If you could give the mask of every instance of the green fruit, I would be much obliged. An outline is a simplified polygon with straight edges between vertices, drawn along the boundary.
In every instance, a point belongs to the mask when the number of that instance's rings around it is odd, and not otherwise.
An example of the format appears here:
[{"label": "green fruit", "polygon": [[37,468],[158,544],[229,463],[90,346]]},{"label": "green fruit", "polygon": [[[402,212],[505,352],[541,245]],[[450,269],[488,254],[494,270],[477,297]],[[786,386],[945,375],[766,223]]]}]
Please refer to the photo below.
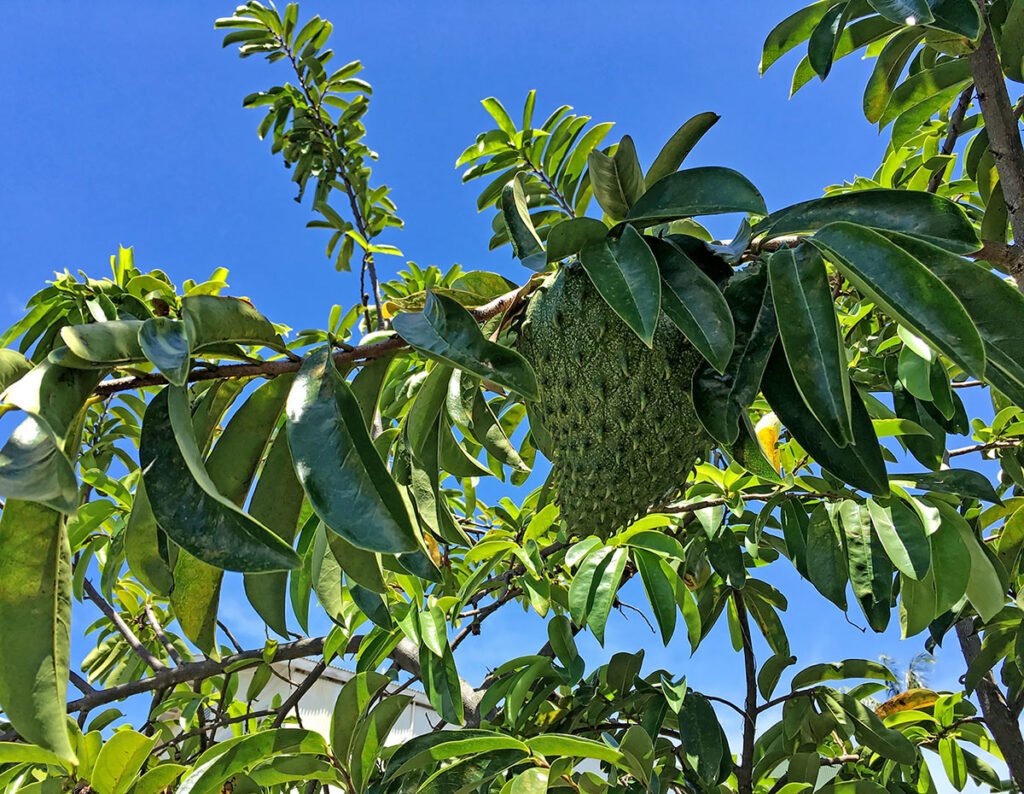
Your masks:
[{"label": "green fruit", "polygon": [[561,511],[572,535],[608,534],[677,493],[708,443],[691,400],[691,379],[703,359],[663,313],[659,319],[652,349],[647,347],[608,306],[579,267],[558,269],[531,298],[520,330],[519,349],[535,368],[540,386],[540,402],[530,406],[531,422],[540,424],[548,436],[540,447],[552,462],[556,474]]}]

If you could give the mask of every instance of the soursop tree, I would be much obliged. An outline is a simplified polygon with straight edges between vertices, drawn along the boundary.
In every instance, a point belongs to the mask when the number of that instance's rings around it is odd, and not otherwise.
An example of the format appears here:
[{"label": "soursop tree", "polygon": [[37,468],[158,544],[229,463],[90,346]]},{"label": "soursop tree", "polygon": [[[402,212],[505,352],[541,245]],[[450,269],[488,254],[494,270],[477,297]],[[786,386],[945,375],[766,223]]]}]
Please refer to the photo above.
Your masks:
[{"label": "soursop tree", "polygon": [[[341,790],[348,792],[933,792],[938,768],[957,789],[971,781],[998,792],[1024,784],[1018,717],[1024,694],[1020,645],[1024,394],[1024,298],[1009,279],[1020,276],[1024,154],[1006,80],[1019,81],[1024,2],[818,2],[779,24],[766,41],[762,67],[806,42],[796,87],[863,46],[877,58],[864,104],[870,121],[894,122],[893,141],[878,172],[789,207],[769,208],[752,182],[728,167],[688,167],[686,157],[718,120],[708,111],[685,120],[651,163],[640,163],[633,140],[562,105],[540,121],[533,91],[515,117],[494,97],[482,102],[492,121],[456,162],[466,182],[482,180],[477,206],[493,219],[492,247],[508,246],[525,268],[518,283],[490,272],[394,265],[401,251],[380,238],[403,223],[386,187],[376,183],[363,119],[372,93],[357,61],[337,65],[328,20],[250,2],[216,23],[243,57],[264,56],[289,79],[243,100],[260,113],[258,132],[284,160],[337,269],[359,268],[364,289],[323,328],[293,333],[226,291],[226,271],[180,285],[119,249],[107,277],[60,275],[38,292],[0,344],[0,400],[19,420],[0,452],[0,705],[8,729],[0,745],[0,779],[7,790],[116,792]],[[931,649],[955,629],[966,659],[962,692],[902,687],[885,664],[860,657],[803,665],[784,628],[788,597],[760,576],[767,566],[792,566],[820,592],[822,614],[852,611],[875,632],[897,622],[915,650]],[[580,631],[601,640],[622,585],[638,577],[661,641],[683,633],[694,650],[714,631],[729,632],[744,666],[743,700],[734,702],[677,669],[644,670],[642,646],[592,667],[575,644]],[[458,648],[514,603],[544,622],[549,642],[471,682],[459,675]],[[241,573],[246,597],[274,640],[243,649],[217,614],[225,572]],[[302,727],[298,714],[308,690],[333,662],[355,668],[337,700],[328,736]],[[384,740],[410,703],[410,685],[420,685],[444,723],[399,747]],[[69,661],[73,600],[96,606],[95,649],[75,671]],[[289,697],[252,706],[284,661],[316,660]],[[550,471],[543,484],[517,501],[480,498],[483,477],[521,486],[533,468]],[[737,233],[720,241],[701,219],[733,215]],[[1002,467],[997,481],[958,461],[985,454]],[[985,392],[992,414],[968,415],[962,390]],[[313,609],[333,621],[326,636],[308,632]],[[978,751],[1007,761],[1007,782]],[[723,728],[724,712],[740,716],[738,736]],[[136,723],[116,706],[143,701]]]}]

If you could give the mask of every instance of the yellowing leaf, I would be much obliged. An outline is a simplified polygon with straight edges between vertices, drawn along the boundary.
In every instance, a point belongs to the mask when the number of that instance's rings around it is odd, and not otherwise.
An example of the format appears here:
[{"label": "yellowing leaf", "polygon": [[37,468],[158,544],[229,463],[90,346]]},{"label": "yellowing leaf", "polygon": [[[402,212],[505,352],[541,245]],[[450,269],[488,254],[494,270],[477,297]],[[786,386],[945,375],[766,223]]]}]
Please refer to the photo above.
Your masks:
[{"label": "yellowing leaf", "polygon": [[760,419],[755,427],[755,433],[759,443],[766,457],[776,471],[781,473],[781,462],[778,444],[780,434],[781,424],[774,412],[769,412]]},{"label": "yellowing leaf", "polygon": [[936,692],[927,689],[917,688],[905,691],[887,700],[875,709],[876,715],[883,718],[905,711],[925,709],[935,704],[939,698]]}]

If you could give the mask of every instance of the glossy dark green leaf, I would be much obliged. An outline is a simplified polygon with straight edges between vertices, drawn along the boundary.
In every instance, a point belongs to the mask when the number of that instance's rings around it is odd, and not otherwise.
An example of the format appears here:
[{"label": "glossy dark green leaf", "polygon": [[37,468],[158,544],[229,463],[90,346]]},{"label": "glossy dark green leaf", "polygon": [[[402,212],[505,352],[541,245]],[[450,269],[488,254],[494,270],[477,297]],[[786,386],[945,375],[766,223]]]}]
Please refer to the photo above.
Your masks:
[{"label": "glossy dark green leaf", "polygon": [[362,719],[353,738],[353,751],[348,770],[350,778],[358,791],[364,790],[370,776],[377,771],[377,763],[389,734],[412,700],[412,695],[394,695],[386,697],[378,703],[368,715]]},{"label": "glossy dark green leaf", "polygon": [[982,339],[963,305],[942,281],[911,255],[877,232],[851,223],[837,222],[819,230],[812,239],[813,244],[823,250],[855,287],[876,303],[892,317],[952,359],[966,371],[980,377],[984,376],[986,359]]},{"label": "glossy dark green leaf", "polygon": [[446,648],[443,656],[439,657],[424,647],[421,647],[419,656],[423,686],[431,704],[445,721],[459,726],[465,722],[465,712],[461,689],[461,682],[451,650]]},{"label": "glossy dark green leaf", "polygon": [[905,24],[910,26],[931,23],[934,19],[931,9],[927,0],[866,0],[878,13],[894,22]]},{"label": "glossy dark green leaf", "polygon": [[[842,30],[832,43],[832,62],[837,61],[846,56],[873,43],[886,38],[897,28],[895,24],[877,15],[873,15],[849,24],[845,24]],[[817,76],[808,53],[798,64],[793,73],[790,90],[791,97]],[[859,2],[851,2],[847,7],[851,19],[863,12],[863,3]]]},{"label": "glossy dark green leaf", "polygon": [[158,524],[173,540],[201,560],[218,568],[252,572],[290,569],[300,562],[292,549],[264,526],[254,520],[219,493],[206,471],[196,443],[186,393],[176,387],[166,387],[150,402],[145,415],[140,446],[140,459],[148,497]]},{"label": "glossy dark green leaf", "polygon": [[[297,531],[304,493],[293,466],[286,432],[280,430],[271,445],[252,496],[249,507],[250,516],[262,523],[289,545],[293,542]],[[282,572],[244,574],[244,588],[250,603],[269,627],[283,636],[287,636],[286,606],[287,574]]]},{"label": "glossy dark green leaf", "polygon": [[606,214],[615,222],[624,218],[632,205],[643,192],[644,186],[643,175],[636,157],[636,152],[631,139],[627,135],[620,143],[615,154],[611,156],[597,150],[591,151],[588,157],[589,175],[595,198]]},{"label": "glossy dark green leaf", "polygon": [[796,204],[773,213],[754,226],[753,235],[771,238],[787,235],[815,232],[830,223],[844,222],[886,231],[895,231],[927,240],[957,253],[970,253],[981,247],[976,232],[962,209],[952,201],[923,192],[885,189],[871,189],[834,195]]},{"label": "glossy dark green leaf", "polygon": [[646,174],[645,179],[646,184],[651,185],[663,178],[677,171],[692,149],[720,118],[718,114],[711,112],[704,112],[695,115],[682,124],[664,145]]},{"label": "glossy dark green leaf", "polygon": [[[135,492],[131,511],[125,528],[124,545],[125,558],[132,573],[146,588],[162,596],[168,595],[173,587],[172,572],[167,561],[160,553],[161,531],[158,527],[145,491],[144,481],[140,480]],[[166,547],[166,535],[162,543]]]},{"label": "glossy dark green leaf", "polygon": [[538,389],[535,374],[526,360],[514,350],[486,339],[471,314],[451,298],[429,291],[423,313],[404,313],[394,317],[393,326],[401,337],[424,355],[487,379],[512,390],[531,400],[537,399]]},{"label": "glossy dark green leaf", "polygon": [[386,675],[372,671],[357,673],[342,686],[333,708],[330,733],[331,747],[335,756],[346,763],[353,751],[353,738],[358,724],[378,695],[390,681]]},{"label": "glossy dark green leaf", "polygon": [[64,327],[60,331],[61,338],[74,355],[84,360],[112,365],[119,365],[145,360],[145,355],[140,345],[138,334],[144,322],[136,320],[125,320]]},{"label": "glossy dark green leaf", "polygon": [[517,176],[502,189],[500,204],[503,220],[515,255],[525,267],[538,272],[542,272],[547,269],[547,254],[531,220],[521,176]]},{"label": "glossy dark green leaf", "polygon": [[757,267],[743,270],[725,284],[724,294],[734,321],[736,342],[725,372],[720,375],[707,365],[696,372],[693,382],[694,405],[701,423],[711,436],[726,447],[735,444],[740,434],[740,416],[751,404],[762,387],[762,376],[777,339],[778,329],[766,269]]},{"label": "glossy dark green leaf", "polygon": [[776,25],[765,39],[758,71],[762,74],[781,57],[807,39],[831,4],[831,0],[823,0],[811,4],[798,10]]},{"label": "glossy dark green leaf", "polygon": [[678,716],[681,745],[688,761],[698,776],[709,786],[718,782],[720,773],[721,761],[726,752],[722,730],[714,711],[707,699],[699,693],[689,690],[685,696]]},{"label": "glossy dark green leaf", "polygon": [[[928,0],[934,19],[930,26],[931,27],[955,33],[965,38],[973,41],[979,38],[983,29],[983,22],[978,8],[973,0]],[[1006,57],[1004,43],[1004,58]]]},{"label": "glossy dark green leaf", "polygon": [[677,611],[673,586],[669,578],[669,572],[673,573],[670,568],[668,573],[659,557],[653,553],[635,548],[633,555],[645,591],[660,631],[663,643],[667,645],[675,630]]},{"label": "glossy dark green leaf", "polygon": [[903,575],[915,580],[921,579],[927,572],[930,566],[930,546],[924,526],[917,514],[901,500],[893,499],[888,509],[872,499],[868,499],[867,506],[874,529],[887,555],[894,565]]},{"label": "glossy dark green leaf", "polygon": [[973,498],[998,504],[1002,503],[991,483],[982,473],[968,469],[945,469],[932,472],[890,475],[893,481],[908,483],[923,490],[952,494],[969,498]]},{"label": "glossy dark green leaf", "polygon": [[22,738],[55,754],[64,761],[77,763],[69,738],[65,703],[70,664],[71,591],[71,554],[61,514],[40,505],[8,498],[0,515],[0,627],[4,640],[0,645],[0,704],[7,719]]},{"label": "glossy dark green leaf", "polygon": [[298,477],[314,509],[327,526],[357,547],[389,554],[416,550],[417,542],[407,509],[394,480],[374,448],[351,389],[335,368],[328,349],[323,348],[308,357],[299,372],[288,398],[286,410],[289,446]]},{"label": "glossy dark green leaf", "polygon": [[845,446],[854,440],[851,423],[851,401],[847,362],[830,285],[824,263],[819,254],[808,246],[802,245],[795,249],[783,249],[770,256],[768,268],[780,337],[797,388],[811,412],[837,445]]},{"label": "glossy dark green leaf", "polygon": [[872,524],[868,508],[852,500],[846,500],[840,504],[838,514],[844,534],[850,580],[853,592],[871,628],[877,632],[883,632],[888,625],[891,612],[891,602],[894,570],[879,540],[872,531]]},{"label": "glossy dark green leaf", "polygon": [[207,346],[228,343],[263,345],[276,349],[283,349],[283,343],[271,323],[248,301],[240,298],[205,295],[193,295],[182,298],[182,315],[192,350],[198,351]]},{"label": "glossy dark green leaf", "polygon": [[662,281],[662,310],[687,338],[719,372],[724,372],[735,344],[735,327],[730,309],[721,291],[683,250],[663,240],[649,238],[648,243],[656,257]]},{"label": "glossy dark green leaf", "polygon": [[661,282],[657,261],[644,239],[636,229],[627,224],[618,238],[608,237],[602,242],[589,245],[582,250],[580,258],[581,264],[602,297],[615,312],[648,346],[652,346],[654,334],[661,308]]},{"label": "glossy dark green leaf", "polygon": [[1001,60],[1006,75],[1011,79],[1017,82],[1024,82],[1024,11],[1019,2],[1012,2],[1009,6],[1005,20],[1003,24],[1000,38],[1001,48]]},{"label": "glossy dark green leaf", "polygon": [[763,198],[751,182],[734,170],[710,166],[682,170],[668,175],[651,185],[629,210],[625,220],[638,226],[649,225],[695,216],[737,212],[765,214],[767,210]]},{"label": "glossy dark green leaf", "polygon": [[841,538],[835,522],[824,507],[819,505],[811,514],[808,526],[806,551],[808,578],[818,591],[842,610],[847,609],[846,586],[848,579],[846,560]]},{"label": "glossy dark green leaf", "polygon": [[552,262],[567,258],[577,254],[590,243],[599,243],[605,239],[608,229],[602,222],[593,218],[583,217],[578,217],[561,221],[552,227],[547,239],[547,253],[548,261]]},{"label": "glossy dark green leaf", "polygon": [[588,625],[599,642],[603,642],[604,630],[615,595],[618,589],[628,556],[625,549],[605,547],[593,551],[583,560],[570,586],[568,598],[573,621],[578,626]]},{"label": "glossy dark green leaf", "polygon": [[848,3],[840,3],[829,8],[812,31],[808,41],[808,60],[815,73],[823,80],[827,77],[831,70],[839,38],[843,33],[848,17]]},{"label": "glossy dark green leaf", "polygon": [[139,330],[139,343],[147,359],[155,365],[171,384],[178,386],[185,386],[190,366],[190,353],[189,342],[184,323],[164,317],[154,317],[145,321]]},{"label": "glossy dark green leaf", "polygon": [[877,495],[888,495],[889,489],[884,461],[871,420],[856,389],[851,389],[851,414],[853,433],[856,442],[845,447],[837,446],[807,409],[801,397],[779,346],[772,355],[762,386],[765,397],[782,422],[819,465],[840,479],[855,487]]},{"label": "glossy dark green leaf", "polygon": [[780,655],[776,654],[768,658],[763,664],[757,675],[758,690],[763,698],[767,700],[771,698],[784,670],[797,662],[796,657],[787,655]]},{"label": "glossy dark green leaf", "polygon": [[59,447],[53,433],[41,420],[29,415],[14,428],[9,438],[0,450],[0,494],[6,498],[36,502],[63,513],[71,513],[77,508],[79,499],[78,484],[73,467]]},{"label": "glossy dark green leaf", "polygon": [[987,366],[986,376],[997,388],[1006,389],[1008,397],[1016,401],[1024,401],[1024,295],[991,271],[939,247],[902,235],[890,234],[890,239],[924,265],[952,291],[965,308],[984,342]]}]

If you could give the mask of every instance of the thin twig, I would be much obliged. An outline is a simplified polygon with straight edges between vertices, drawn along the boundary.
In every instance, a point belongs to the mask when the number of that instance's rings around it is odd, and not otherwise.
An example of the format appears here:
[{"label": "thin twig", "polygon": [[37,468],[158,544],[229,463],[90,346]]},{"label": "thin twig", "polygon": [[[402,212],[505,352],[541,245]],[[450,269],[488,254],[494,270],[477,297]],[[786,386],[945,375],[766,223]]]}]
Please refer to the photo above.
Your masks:
[{"label": "thin twig", "polygon": [[156,636],[176,665],[183,665],[183,659],[180,654],[166,634],[155,614],[149,602],[144,602],[143,606],[146,617],[152,628]]},{"label": "thin twig", "polygon": [[113,624],[126,641],[136,655],[146,663],[155,672],[159,672],[168,668],[143,645],[121,617],[96,589],[89,579],[84,579],[84,590],[87,596]]},{"label": "thin twig", "polygon": [[[940,150],[940,155],[949,156],[953,151],[960,133],[960,128],[973,98],[974,92],[973,82],[961,93],[958,102],[950,116],[947,133]],[[930,193],[935,193],[942,184],[947,168],[943,167],[934,171],[929,180],[926,190]]]},{"label": "thin twig", "polygon": [[304,679],[281,705],[272,724],[272,728],[279,728],[284,722],[288,713],[292,710],[319,679],[327,669],[327,662],[321,658]]}]

